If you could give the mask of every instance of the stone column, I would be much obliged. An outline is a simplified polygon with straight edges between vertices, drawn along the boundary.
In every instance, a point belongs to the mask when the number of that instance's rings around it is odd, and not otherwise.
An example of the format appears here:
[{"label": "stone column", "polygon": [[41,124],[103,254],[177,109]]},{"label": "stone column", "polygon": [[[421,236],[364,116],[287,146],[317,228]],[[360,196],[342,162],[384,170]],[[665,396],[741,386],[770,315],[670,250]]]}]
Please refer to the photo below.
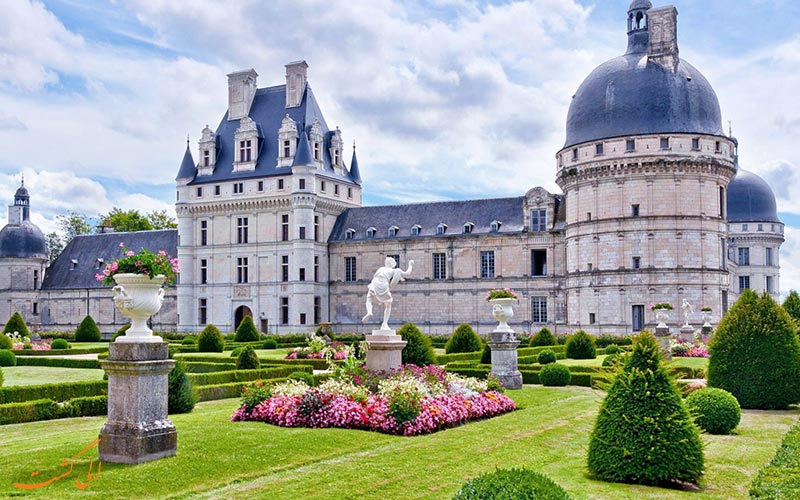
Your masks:
[{"label": "stone column", "polygon": [[395,330],[373,330],[371,335],[364,336],[368,346],[366,357],[366,368],[371,370],[380,371],[389,371],[400,368],[402,364],[402,351],[408,342],[403,341],[401,336],[395,334]]},{"label": "stone column", "polygon": [[662,352],[666,360],[671,360],[672,358],[671,352],[669,344],[671,336],[670,334],[669,327],[656,327],[655,332],[655,336],[660,346]]},{"label": "stone column", "polygon": [[492,365],[491,374],[497,377],[506,389],[522,389],[522,376],[518,369],[518,360],[517,347],[520,343],[516,338],[512,332],[500,331],[496,330],[490,334],[490,339],[488,343],[491,350],[491,363]]},{"label": "stone column", "polygon": [[175,365],[175,361],[168,358],[168,347],[166,342],[150,343],[125,343],[113,342],[109,347],[109,360],[99,362],[108,375],[108,419],[100,430],[99,457],[102,462],[136,464],[176,455],[177,449],[177,431],[168,417],[168,374]]}]

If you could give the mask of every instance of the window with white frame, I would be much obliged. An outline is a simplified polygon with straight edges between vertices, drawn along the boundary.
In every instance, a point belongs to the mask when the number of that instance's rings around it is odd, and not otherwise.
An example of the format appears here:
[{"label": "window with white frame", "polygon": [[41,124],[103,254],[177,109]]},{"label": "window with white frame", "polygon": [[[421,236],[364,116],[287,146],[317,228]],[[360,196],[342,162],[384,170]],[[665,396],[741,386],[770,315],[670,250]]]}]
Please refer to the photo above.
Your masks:
[{"label": "window with white frame", "polygon": [[399,254],[389,254],[385,257],[394,259],[397,268],[399,268],[401,267],[400,256]]},{"label": "window with white frame", "polygon": [[769,247],[768,247],[766,248],[765,249],[765,265],[768,266],[773,266],[773,249]]},{"label": "window with white frame", "polygon": [[207,284],[208,280],[208,260],[206,259],[200,259],[200,284]]},{"label": "window with white frame", "polygon": [[446,263],[446,253],[432,253],[433,267],[433,279],[438,280],[443,280],[447,278]]},{"label": "window with white frame", "polygon": [[399,228],[396,226],[390,226],[387,231],[387,235],[389,238],[393,238],[397,236],[397,232]]},{"label": "window with white frame", "polygon": [[464,224],[463,229],[463,233],[465,234],[469,234],[473,232],[474,227],[474,223],[470,222],[468,222]]},{"label": "window with white frame", "polygon": [[747,289],[750,289],[750,276],[740,276],[739,279],[739,291],[741,292]]},{"label": "window with white frame", "polygon": [[248,243],[249,229],[249,223],[247,217],[237,217],[237,244],[244,244]]},{"label": "window with white frame", "polygon": [[366,229],[365,234],[367,239],[371,239],[375,237],[376,229],[377,228],[371,227],[370,227]]},{"label": "window with white frame", "polygon": [[547,311],[547,296],[532,296],[531,299],[531,322],[536,324],[540,324],[547,323],[548,318]]},{"label": "window with white frame", "polygon": [[414,236],[419,236],[421,232],[421,226],[419,225],[413,225],[411,229],[411,235]]},{"label": "window with white frame", "polygon": [[346,230],[345,235],[345,239],[347,240],[352,240],[355,234],[355,230],[351,228],[350,228]]},{"label": "window with white frame", "polygon": [[352,256],[344,257],[345,273],[345,282],[356,282],[356,257]]},{"label": "window with white frame", "polygon": [[739,259],[738,264],[744,266],[750,265],[750,252],[748,247],[740,247],[738,250],[738,255]]},{"label": "window with white frame", "polygon": [[502,223],[499,221],[496,220],[492,222],[490,226],[490,231],[493,232],[499,232]]},{"label": "window with white frame", "polygon": [[248,257],[237,257],[237,283],[243,284],[249,282],[248,277]]},{"label": "window with white frame", "polygon": [[436,235],[444,235],[446,231],[447,227],[447,225],[443,223],[440,223],[437,227]]},{"label": "window with white frame", "polygon": [[547,220],[546,215],[546,209],[535,209],[531,211],[531,232],[542,232],[546,231]]},{"label": "window with white frame", "polygon": [[495,262],[494,251],[480,251],[480,272],[481,278],[494,278],[495,274]]}]

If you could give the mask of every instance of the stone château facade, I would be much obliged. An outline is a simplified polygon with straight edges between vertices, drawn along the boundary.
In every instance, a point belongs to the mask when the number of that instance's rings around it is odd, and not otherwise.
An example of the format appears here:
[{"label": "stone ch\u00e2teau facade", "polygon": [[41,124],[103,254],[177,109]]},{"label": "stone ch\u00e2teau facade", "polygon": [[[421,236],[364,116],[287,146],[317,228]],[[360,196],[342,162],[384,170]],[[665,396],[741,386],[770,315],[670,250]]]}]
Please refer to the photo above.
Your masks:
[{"label": "stone ch\u00e2teau facade", "polygon": [[[265,333],[308,331],[321,322],[332,322],[336,331],[369,331],[373,325],[361,326],[367,284],[388,255],[403,267],[415,260],[413,276],[394,293],[393,326],[411,320],[430,333],[448,333],[465,321],[485,334],[495,323],[484,300],[488,288],[512,288],[521,295],[512,326],[528,332],[546,325],[558,333],[582,328],[593,333],[628,333],[656,323],[649,303],[690,301],[696,309],[711,307],[717,320],[745,287],[779,296],[779,252],[784,236],[773,193],[764,180],[738,167],[738,141],[723,131],[718,99],[704,75],[678,56],[676,8],[653,8],[648,0],[634,0],[627,13],[627,52],[595,69],[577,89],[567,116],[565,145],[556,155],[555,178],[562,194],[535,187],[519,197],[368,207],[361,207],[361,175],[354,149],[347,166],[342,131],[329,128],[307,81],[307,64],[303,61],[287,64],[285,84],[259,89],[254,69],[229,74],[228,109],[217,128],[203,128],[195,159],[188,145],[176,179],[178,229],[159,236],[164,243],[172,236],[182,266],[175,302],[159,315],[160,324],[194,332],[210,322],[228,331],[250,314]],[[30,322],[34,302],[38,311],[50,311],[43,328],[64,317],[65,311],[96,311],[109,328],[120,323],[110,305],[92,306],[102,301],[92,287],[65,289],[64,269],[77,262],[114,258],[108,245],[97,245],[98,256],[84,255],[70,245],[49,269],[60,271],[44,278],[45,289],[5,289],[0,294],[19,298],[0,302],[9,309],[23,310]],[[134,235],[86,235],[86,241],[114,241]],[[33,252],[21,272],[30,274],[42,259]],[[40,276],[51,273],[39,266]]]}]

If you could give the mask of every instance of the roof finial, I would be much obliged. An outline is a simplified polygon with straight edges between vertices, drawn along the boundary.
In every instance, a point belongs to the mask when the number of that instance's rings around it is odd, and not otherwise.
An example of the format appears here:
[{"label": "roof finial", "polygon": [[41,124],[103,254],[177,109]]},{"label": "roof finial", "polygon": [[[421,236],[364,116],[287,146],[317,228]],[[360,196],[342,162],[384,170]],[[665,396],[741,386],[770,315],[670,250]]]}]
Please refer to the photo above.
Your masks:
[{"label": "roof finial", "polygon": [[729,120],[729,136],[730,138],[733,134],[732,133],[732,129],[731,120]]},{"label": "roof finial", "polygon": [[188,148],[190,141],[190,137],[188,132],[187,134],[187,138],[186,140],[187,146]]},{"label": "roof finial", "polygon": [[353,143],[353,148],[355,151],[356,147],[356,142],[354,138]]},{"label": "roof finial", "polygon": [[21,187],[24,187],[24,174],[25,173],[21,174]]}]

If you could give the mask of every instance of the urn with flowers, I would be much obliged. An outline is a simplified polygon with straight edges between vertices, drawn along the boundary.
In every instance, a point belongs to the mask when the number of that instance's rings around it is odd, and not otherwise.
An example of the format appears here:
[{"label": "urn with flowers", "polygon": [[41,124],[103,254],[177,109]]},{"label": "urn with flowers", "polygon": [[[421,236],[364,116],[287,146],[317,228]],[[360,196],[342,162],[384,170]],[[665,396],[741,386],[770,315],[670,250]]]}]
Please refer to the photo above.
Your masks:
[{"label": "urn with flowers", "polygon": [[665,321],[669,318],[668,312],[674,308],[670,303],[655,303],[651,304],[650,308],[655,314],[657,322],[658,320],[657,329],[668,328]]},{"label": "urn with flowers", "polygon": [[493,316],[499,323],[494,331],[498,332],[515,333],[509,326],[508,322],[513,316],[513,306],[517,301],[517,295],[511,289],[494,289],[488,291],[486,299],[492,306],[492,312]]}]

